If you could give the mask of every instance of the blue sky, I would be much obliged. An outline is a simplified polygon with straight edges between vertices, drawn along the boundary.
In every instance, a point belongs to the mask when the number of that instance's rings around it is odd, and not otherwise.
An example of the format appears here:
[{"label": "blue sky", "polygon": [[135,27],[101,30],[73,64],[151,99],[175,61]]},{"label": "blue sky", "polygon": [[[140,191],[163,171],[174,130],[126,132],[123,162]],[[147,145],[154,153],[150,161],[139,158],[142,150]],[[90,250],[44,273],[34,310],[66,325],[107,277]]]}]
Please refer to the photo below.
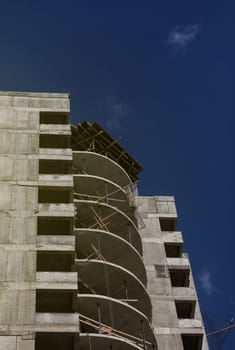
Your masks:
[{"label": "blue sky", "polygon": [[[121,143],[144,167],[139,188],[142,195],[175,195],[179,217],[179,228],[184,232],[185,249],[190,255],[203,313],[219,320],[228,320],[235,316],[235,305],[233,257],[235,243],[232,205],[234,194],[234,161],[233,120],[235,109],[234,91],[235,34],[235,4],[233,0],[161,1],[152,0],[144,1],[88,1],[12,1],[1,3],[0,22],[0,90],[71,92],[72,110],[72,120],[75,124],[84,120],[96,121],[106,128],[114,137],[122,136]],[[235,330],[229,333],[223,347],[224,350],[234,348]]]}]

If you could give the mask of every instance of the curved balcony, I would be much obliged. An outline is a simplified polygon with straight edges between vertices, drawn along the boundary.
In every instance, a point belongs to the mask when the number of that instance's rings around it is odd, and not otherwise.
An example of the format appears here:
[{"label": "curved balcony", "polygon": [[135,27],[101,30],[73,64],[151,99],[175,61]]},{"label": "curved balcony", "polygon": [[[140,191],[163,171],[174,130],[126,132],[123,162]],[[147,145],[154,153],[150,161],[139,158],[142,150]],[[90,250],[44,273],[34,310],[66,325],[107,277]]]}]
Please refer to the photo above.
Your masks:
[{"label": "curved balcony", "polygon": [[[128,242],[124,239],[117,235],[103,230],[87,229],[75,229],[76,241],[76,250],[78,259],[85,258],[88,256],[94,256],[96,252],[95,252],[94,248],[107,261],[122,266],[136,275],[142,283],[146,286],[147,282],[146,272],[144,264],[141,256],[135,248]],[[110,247],[115,247],[115,249],[110,249]]]},{"label": "curved balcony", "polygon": [[151,319],[152,308],[150,298],[144,286],[138,278],[132,273],[126,269],[118,265],[100,260],[95,260],[80,259],[76,261],[76,267],[78,272],[79,290],[82,294],[88,290],[92,293],[109,296],[130,304]]},{"label": "curved balcony", "polygon": [[75,193],[74,194],[76,199],[88,199],[109,204],[117,208],[127,214],[131,219],[135,221],[134,213],[135,205],[135,198],[131,191],[131,187],[129,186],[123,188],[118,185],[112,181],[99,176],[83,174],[77,174],[73,175],[74,187]]},{"label": "curved balcony", "polygon": [[90,333],[80,333],[79,338],[79,349],[82,350],[90,350],[90,348],[97,350],[111,350],[111,346],[113,349],[126,350],[143,350],[143,346],[139,346],[135,343],[138,341],[133,338],[131,341],[123,336],[118,335],[120,336],[116,337],[111,335],[100,334]]},{"label": "curved balcony", "polygon": [[[157,349],[156,341],[154,335],[153,330],[146,316],[136,309],[128,304],[109,297],[87,294],[77,294],[77,311],[81,314],[81,318],[86,317],[94,322],[85,325],[83,329],[84,332],[96,332],[113,334],[116,333],[120,334],[120,332],[127,337],[137,337],[143,345],[144,342],[144,349],[149,350]],[[101,326],[96,328],[93,323],[99,324]]]},{"label": "curved balcony", "polygon": [[107,157],[103,155],[94,152],[84,151],[73,151],[73,164],[75,168],[74,173],[79,173],[99,176],[104,178],[109,179],[117,184],[122,187],[129,185],[131,182],[130,178],[126,172],[119,164]]},{"label": "curved balcony", "polygon": [[77,219],[75,222],[75,228],[85,228],[102,229],[116,234],[125,239],[134,246],[137,251],[142,255],[142,247],[141,238],[134,222],[124,213],[118,209],[108,204],[102,203],[96,201],[76,200],[75,198],[74,203],[77,208]]}]

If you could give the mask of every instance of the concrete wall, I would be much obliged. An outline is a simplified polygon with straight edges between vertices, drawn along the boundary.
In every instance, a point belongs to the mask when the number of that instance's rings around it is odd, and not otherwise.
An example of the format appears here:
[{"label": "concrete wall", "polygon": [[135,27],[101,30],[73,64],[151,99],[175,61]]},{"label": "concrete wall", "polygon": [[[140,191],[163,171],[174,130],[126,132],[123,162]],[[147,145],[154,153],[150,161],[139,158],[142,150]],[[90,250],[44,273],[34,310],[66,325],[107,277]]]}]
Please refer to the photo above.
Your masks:
[{"label": "concrete wall", "polygon": [[38,176],[39,132],[39,112],[43,110],[58,111],[69,111],[69,101],[67,95],[14,93],[0,93],[0,349],[9,350],[34,350],[34,342],[35,306],[36,258],[37,228],[38,200]]},{"label": "concrete wall", "polygon": [[[182,254],[178,257],[167,257],[164,243],[168,243],[177,244],[182,246],[182,233],[174,231],[163,231],[164,227],[161,228],[161,219],[165,220],[168,219],[174,227],[176,224],[177,216],[174,199],[173,197],[158,197],[137,197],[138,209],[145,226],[140,232],[142,238],[144,262],[147,270],[148,284],[147,288],[151,298],[153,310],[153,316],[152,323],[157,340],[158,346],[158,350],[184,350],[181,335],[182,334],[204,334],[203,339],[203,343],[201,349],[208,350],[208,347],[203,327],[196,293],[189,261],[186,254]],[[177,315],[175,301],[191,301],[196,303],[194,317],[186,319],[179,319]],[[172,287],[172,283],[170,277],[170,269],[182,270],[183,269],[189,270],[189,285],[186,287]]]},{"label": "concrete wall", "polygon": [[[44,171],[39,177],[39,160],[50,161],[72,161],[72,151],[67,142],[66,136],[70,135],[70,126],[62,122],[57,125],[40,125],[40,112],[63,112],[66,117],[69,113],[69,98],[68,94],[22,93],[0,92],[0,349],[9,350],[33,350],[35,346],[35,333],[38,329],[42,333],[48,331],[77,333],[79,329],[77,316],[72,312],[64,314],[52,313],[36,313],[36,290],[39,285],[39,290],[51,288],[55,290],[67,289],[76,294],[77,280],[75,274],[68,271],[64,273],[53,271],[49,274],[43,268],[41,272],[36,272],[37,251],[43,242],[45,251],[56,252],[61,251],[72,252],[72,248],[64,245],[64,236],[58,236],[55,242],[49,232],[44,232],[47,236],[37,238],[37,219],[45,216],[74,219],[75,212],[71,197],[66,203],[49,203],[45,200],[38,204],[38,187],[66,187],[72,189],[72,172],[62,175],[51,170],[50,175]],[[177,216],[173,197],[158,197],[137,197],[140,215],[145,227],[140,231],[142,238],[144,257],[148,279],[148,291],[151,297],[153,312],[152,322],[158,345],[158,350],[183,350],[181,334],[203,334],[202,322],[188,257],[183,255],[167,257],[164,243],[172,244],[181,247],[183,242],[181,233],[174,230]],[[175,301],[195,301],[196,305],[194,318],[179,319],[177,315]],[[185,271],[189,271],[189,285],[184,287],[172,287],[170,276],[170,271],[180,270],[184,277]],[[58,147],[52,141],[51,134],[60,135]],[[202,350],[209,349],[204,336]],[[39,142],[40,133],[44,135],[41,150]],[[53,123],[54,114],[47,119]]]}]

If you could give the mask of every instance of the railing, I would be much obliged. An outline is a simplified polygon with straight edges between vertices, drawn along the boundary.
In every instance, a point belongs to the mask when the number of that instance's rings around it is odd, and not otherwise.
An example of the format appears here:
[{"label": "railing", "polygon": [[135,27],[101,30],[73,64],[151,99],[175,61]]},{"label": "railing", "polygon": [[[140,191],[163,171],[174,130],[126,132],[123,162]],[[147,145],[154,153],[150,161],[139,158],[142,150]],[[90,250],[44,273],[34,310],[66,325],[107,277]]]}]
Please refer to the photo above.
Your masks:
[{"label": "railing", "polygon": [[80,323],[87,325],[91,327],[99,334],[104,334],[108,336],[113,336],[122,340],[124,340],[128,342],[138,346],[142,349],[148,349],[149,345],[152,349],[152,344],[144,339],[139,338],[111,327],[101,322],[96,321],[84,315],[80,314]]}]

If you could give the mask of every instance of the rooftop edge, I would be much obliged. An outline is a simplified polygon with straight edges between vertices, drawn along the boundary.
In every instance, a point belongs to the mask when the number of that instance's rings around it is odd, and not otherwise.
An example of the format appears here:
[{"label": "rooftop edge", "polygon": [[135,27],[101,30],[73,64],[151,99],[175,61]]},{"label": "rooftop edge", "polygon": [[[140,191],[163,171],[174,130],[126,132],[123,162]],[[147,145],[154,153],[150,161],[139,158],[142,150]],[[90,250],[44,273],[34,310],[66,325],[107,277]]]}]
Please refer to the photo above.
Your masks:
[{"label": "rooftop edge", "polygon": [[31,97],[48,98],[70,98],[70,93],[59,93],[41,92],[28,92],[8,91],[0,91],[0,96],[8,96],[17,97],[15,96],[24,97]]}]

